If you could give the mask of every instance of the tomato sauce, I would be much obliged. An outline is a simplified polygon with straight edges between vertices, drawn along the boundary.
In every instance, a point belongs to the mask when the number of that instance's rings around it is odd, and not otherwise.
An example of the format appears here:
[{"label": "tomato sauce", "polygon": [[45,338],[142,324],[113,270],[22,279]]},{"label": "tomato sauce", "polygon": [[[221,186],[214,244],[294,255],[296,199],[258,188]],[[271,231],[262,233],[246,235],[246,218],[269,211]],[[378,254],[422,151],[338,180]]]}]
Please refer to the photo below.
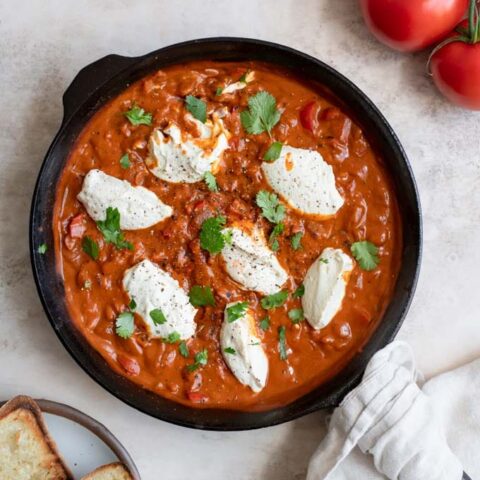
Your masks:
[{"label": "tomato sauce", "polygon": [[[244,410],[263,410],[286,404],[311,390],[338,372],[363,345],[381,318],[391,298],[400,266],[402,231],[396,196],[388,173],[360,127],[320,87],[296,77],[292,72],[262,63],[221,63],[204,61],[176,65],[154,73],[133,84],[97,112],[76,141],[58,185],[54,214],[54,236],[58,269],[64,280],[68,310],[75,325],[115,371],[142,386],[172,400],[200,408],[216,407]],[[202,222],[210,216],[221,214],[230,222],[246,219],[260,225],[268,239],[272,227],[255,204],[255,194],[262,189],[272,191],[261,172],[261,161],[271,141],[267,134],[249,135],[242,127],[239,113],[247,107],[248,98],[262,89],[275,97],[282,116],[271,132],[274,139],[295,147],[317,149],[333,168],[338,189],[346,202],[335,216],[327,219],[309,217],[287,207],[284,232],[278,239],[280,248],[276,256],[291,276],[285,287],[292,293],[301,283],[309,267],[327,246],[341,248],[350,255],[350,244],[367,239],[379,247],[380,264],[373,271],[365,271],[356,265],[351,275],[342,307],[328,326],[316,332],[306,321],[295,324],[287,317],[288,310],[301,307],[301,300],[290,297],[283,306],[267,312],[260,306],[261,294],[244,290],[227,275],[220,255],[211,255],[200,247],[199,234]],[[135,316],[135,332],[131,338],[122,339],[115,332],[115,318],[128,307],[129,298],[122,288],[123,271],[147,257],[175,277],[187,292],[194,285],[210,285],[217,305],[198,308],[196,336],[187,341],[190,358],[180,356],[178,345],[148,338],[140,317]],[[206,100],[209,112],[226,107],[225,126],[231,132],[230,147],[224,154],[216,176],[219,192],[210,192],[205,183],[177,184],[162,181],[150,173],[145,164],[148,151],[148,139],[153,129],[174,121],[183,129],[188,129],[184,99],[187,94]],[[119,250],[104,241],[102,235],[77,198],[85,173],[94,168],[149,189],[175,210],[172,217],[150,228],[125,232],[125,238],[134,245],[134,250]],[[257,331],[269,360],[269,373],[266,387],[257,395],[237,380],[224,362],[219,345],[219,333],[226,304],[233,301],[248,301],[258,323],[268,314],[271,327]],[[133,126],[123,115],[135,103],[154,116],[152,125]],[[255,71],[255,79],[242,90],[226,95],[216,96],[217,87],[236,82],[248,70]],[[312,132],[304,128],[300,120],[301,109],[313,101],[316,106]],[[82,250],[83,235],[92,237],[100,246],[99,258],[95,261]],[[193,354],[208,349],[208,364],[190,373],[185,367],[193,362]],[[288,359],[280,359],[278,329],[285,325]],[[303,231],[302,248],[295,250],[290,245],[291,234]],[[123,168],[118,160],[126,153],[130,154],[131,168]]]}]

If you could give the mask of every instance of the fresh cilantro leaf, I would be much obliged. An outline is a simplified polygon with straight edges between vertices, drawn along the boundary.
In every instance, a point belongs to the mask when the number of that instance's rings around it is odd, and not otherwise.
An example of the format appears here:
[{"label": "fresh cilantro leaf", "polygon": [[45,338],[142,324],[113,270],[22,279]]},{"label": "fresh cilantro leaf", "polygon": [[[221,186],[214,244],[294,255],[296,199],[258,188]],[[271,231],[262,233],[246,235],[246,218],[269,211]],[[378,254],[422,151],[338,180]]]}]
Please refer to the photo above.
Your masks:
[{"label": "fresh cilantro leaf", "polygon": [[97,242],[91,238],[87,236],[85,236],[82,241],[82,247],[83,251],[89,255],[93,260],[97,260],[99,255],[99,247]]},{"label": "fresh cilantro leaf", "polygon": [[232,245],[233,239],[233,234],[232,230],[228,229],[223,231],[223,234],[225,242],[228,245]]},{"label": "fresh cilantro leaf", "polygon": [[164,324],[167,320],[161,309],[157,308],[152,310],[151,310],[149,314],[155,326]]},{"label": "fresh cilantro leaf", "polygon": [[195,97],[189,94],[185,99],[186,106],[187,110],[191,113],[193,117],[203,123],[205,123],[207,119],[207,107],[206,103],[202,100]]},{"label": "fresh cilantro leaf", "polygon": [[256,196],[256,200],[257,206],[262,209],[262,214],[265,218],[271,222],[276,224],[281,222],[284,218],[285,214],[285,209],[284,205],[280,204],[279,201],[278,196],[274,193],[263,190],[260,190]]},{"label": "fresh cilantro leaf", "polygon": [[291,245],[292,249],[296,251],[300,249],[301,247],[301,241],[303,236],[303,232],[297,232],[291,236]]},{"label": "fresh cilantro leaf", "polygon": [[204,175],[204,180],[209,190],[213,192],[218,192],[218,187],[215,176],[210,172],[206,172]]},{"label": "fresh cilantro leaf", "polygon": [[288,316],[292,322],[292,323],[296,324],[299,323],[304,320],[304,314],[303,309],[299,308],[295,309],[293,309],[288,312]]},{"label": "fresh cilantro leaf", "polygon": [[239,79],[239,82],[246,83],[247,83],[247,76],[249,73],[248,69]]},{"label": "fresh cilantro leaf", "polygon": [[44,255],[46,252],[48,248],[47,244],[45,243],[41,243],[43,244],[39,245],[37,250],[39,254]]},{"label": "fresh cilantro leaf", "polygon": [[179,341],[181,337],[179,333],[175,331],[175,332],[170,333],[167,337],[162,339],[165,343],[171,344],[175,343]]},{"label": "fresh cilantro leaf", "polygon": [[266,317],[264,317],[260,322],[260,328],[264,331],[268,330],[268,329],[270,325],[270,320],[268,316]]},{"label": "fresh cilantro leaf", "polygon": [[123,232],[121,232],[120,227],[120,214],[117,208],[108,207],[106,211],[106,219],[103,221],[97,221],[97,226],[103,235],[106,242],[114,244],[118,249],[126,249],[133,250],[133,244],[125,240]]},{"label": "fresh cilantro leaf", "polygon": [[270,244],[273,251],[278,251],[279,249],[279,243],[277,237],[281,235],[283,232],[285,227],[283,223],[278,223],[274,228],[271,233],[269,239]]},{"label": "fresh cilantro leaf", "polygon": [[303,297],[303,296],[305,292],[305,288],[303,284],[299,285],[292,295],[293,298],[299,298]]},{"label": "fresh cilantro leaf", "polygon": [[244,316],[247,310],[248,306],[248,302],[237,302],[237,303],[229,307],[227,307],[226,312],[226,318],[229,324]]},{"label": "fresh cilantro leaf", "polygon": [[120,313],[116,319],[116,334],[122,338],[125,339],[129,338],[133,335],[134,331],[134,315],[128,311]]},{"label": "fresh cilantro leaf", "polygon": [[189,293],[189,298],[192,305],[196,307],[209,306],[215,306],[215,300],[211,288],[208,286],[204,286],[194,285],[191,289]]},{"label": "fresh cilantro leaf", "polygon": [[224,350],[224,352],[230,354],[235,355],[236,353],[235,349],[231,347],[226,347]]},{"label": "fresh cilantro leaf", "polygon": [[322,263],[327,264],[329,263],[328,259],[324,258],[319,258],[319,261]]},{"label": "fresh cilantro leaf", "polygon": [[120,159],[120,164],[123,169],[128,169],[131,165],[131,164],[128,153],[125,153]]},{"label": "fresh cilantro leaf", "polygon": [[278,330],[279,343],[278,344],[279,355],[281,360],[286,360],[288,356],[286,340],[286,331],[285,326],[280,326]]},{"label": "fresh cilantro leaf", "polygon": [[259,134],[266,131],[270,135],[271,130],[279,121],[281,114],[276,107],[276,100],[272,95],[265,91],[262,91],[249,98],[248,103],[249,109],[241,112],[240,116],[242,124],[246,131],[250,134]]},{"label": "fresh cilantro leaf", "polygon": [[195,362],[187,367],[188,371],[192,372],[196,370],[202,366],[206,365],[208,361],[208,351],[205,349],[195,354],[194,361]]},{"label": "fresh cilantro leaf", "polygon": [[218,87],[217,88],[215,94],[216,96],[220,96],[222,93],[224,88],[220,86]]},{"label": "fresh cilantro leaf", "polygon": [[359,241],[361,242],[356,242],[351,245],[351,251],[356,260],[359,262],[361,268],[367,271],[371,271],[377,267],[379,263],[378,251],[379,251],[378,247],[372,243],[368,241]]},{"label": "fresh cilantro leaf", "polygon": [[205,220],[202,225],[200,235],[200,243],[202,248],[213,254],[219,253],[225,247],[225,238],[222,232],[222,229],[226,222],[225,217],[221,216],[211,217]]},{"label": "fresh cilantro leaf", "polygon": [[181,341],[178,348],[180,355],[181,355],[185,358],[188,358],[189,356],[189,352],[188,347],[185,341]]},{"label": "fresh cilantro leaf", "polygon": [[264,160],[268,162],[272,162],[278,159],[280,156],[283,145],[282,142],[276,141],[270,145],[264,156]]},{"label": "fresh cilantro leaf", "polygon": [[132,108],[128,111],[123,113],[125,117],[129,120],[131,124],[136,126],[139,125],[146,125],[150,126],[152,123],[152,114],[145,112],[144,109],[139,107],[138,105],[134,104]]},{"label": "fresh cilantro leaf", "polygon": [[134,299],[135,298],[132,298],[129,304],[129,308],[132,312],[133,311],[136,309],[137,305]]},{"label": "fresh cilantro leaf", "polygon": [[283,290],[274,294],[264,297],[261,301],[261,306],[265,309],[271,309],[279,307],[284,304],[288,297],[288,291],[283,291]]}]

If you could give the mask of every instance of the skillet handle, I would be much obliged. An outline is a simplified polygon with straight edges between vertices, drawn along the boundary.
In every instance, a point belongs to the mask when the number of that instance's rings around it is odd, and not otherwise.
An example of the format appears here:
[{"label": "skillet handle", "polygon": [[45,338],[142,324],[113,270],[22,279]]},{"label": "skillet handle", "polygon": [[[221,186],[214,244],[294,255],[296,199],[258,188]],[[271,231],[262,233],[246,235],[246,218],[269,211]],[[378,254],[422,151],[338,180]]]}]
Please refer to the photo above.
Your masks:
[{"label": "skillet handle", "polygon": [[126,57],[112,54],[104,57],[86,66],[80,70],[72,82],[63,94],[63,100],[64,114],[63,123],[67,122],[84,101],[110,79],[132,64],[139,60],[134,57]]}]

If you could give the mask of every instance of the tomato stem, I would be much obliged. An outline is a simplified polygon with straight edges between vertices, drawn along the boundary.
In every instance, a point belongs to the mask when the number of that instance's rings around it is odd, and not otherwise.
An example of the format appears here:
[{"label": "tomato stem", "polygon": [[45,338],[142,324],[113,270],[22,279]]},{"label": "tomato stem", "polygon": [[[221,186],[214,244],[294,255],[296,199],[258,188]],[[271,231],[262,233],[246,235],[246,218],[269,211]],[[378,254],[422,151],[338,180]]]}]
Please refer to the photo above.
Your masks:
[{"label": "tomato stem", "polygon": [[479,8],[477,4],[479,0],[470,0],[469,12],[468,19],[469,28],[468,35],[470,42],[474,44],[480,41],[480,15]]}]

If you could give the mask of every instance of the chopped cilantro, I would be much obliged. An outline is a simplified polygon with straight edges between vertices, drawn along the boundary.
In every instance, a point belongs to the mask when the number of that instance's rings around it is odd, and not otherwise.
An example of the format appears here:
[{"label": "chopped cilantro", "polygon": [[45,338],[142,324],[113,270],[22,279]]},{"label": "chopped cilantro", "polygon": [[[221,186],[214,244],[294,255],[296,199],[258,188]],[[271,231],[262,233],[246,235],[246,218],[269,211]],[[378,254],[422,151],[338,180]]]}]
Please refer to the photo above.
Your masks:
[{"label": "chopped cilantro", "polygon": [[189,94],[185,99],[186,108],[192,115],[196,119],[203,123],[205,123],[207,119],[207,106],[205,102]]},{"label": "chopped cilantro", "polygon": [[299,308],[295,309],[293,309],[288,312],[288,316],[292,322],[292,323],[296,324],[299,323],[304,320],[304,316],[303,309]]},{"label": "chopped cilantro", "polygon": [[224,347],[224,352],[230,354],[235,355],[236,353],[235,349],[231,347],[226,347],[225,349]]},{"label": "chopped cilantro", "polygon": [[145,112],[144,109],[139,107],[138,105],[134,104],[132,108],[128,111],[123,113],[125,117],[129,120],[131,124],[136,126],[139,125],[146,125],[150,126],[152,123],[152,114]]},{"label": "chopped cilantro", "polygon": [[292,296],[294,298],[299,298],[303,297],[303,296],[305,292],[305,288],[303,284],[300,284],[294,292]]},{"label": "chopped cilantro", "polygon": [[279,307],[284,304],[288,297],[288,291],[283,291],[283,290],[274,294],[264,297],[261,301],[261,306],[265,309],[271,309]]},{"label": "chopped cilantro", "polygon": [[248,302],[238,302],[226,308],[226,318],[229,324],[244,316],[247,310],[248,306]]},{"label": "chopped cilantro", "polygon": [[166,337],[162,339],[165,343],[172,344],[178,342],[180,339],[181,338],[180,333],[179,333],[175,331],[171,333]]},{"label": "chopped cilantro", "polygon": [[263,190],[260,190],[256,196],[256,200],[257,206],[262,209],[262,214],[265,218],[271,222],[276,224],[280,222],[284,219],[285,213],[285,207],[281,204],[279,202],[278,196],[274,193]]},{"label": "chopped cilantro", "polygon": [[196,307],[209,306],[215,306],[215,300],[211,288],[207,286],[194,285],[191,289],[189,293],[189,298],[192,305]]},{"label": "chopped cilantro", "polygon": [[164,324],[167,320],[161,309],[157,308],[150,311],[149,314],[155,326]]},{"label": "chopped cilantro", "polygon": [[225,245],[225,238],[222,229],[226,222],[225,217],[221,216],[211,217],[205,220],[202,225],[200,235],[200,243],[202,248],[213,254],[219,253]]},{"label": "chopped cilantro", "polygon": [[240,116],[242,124],[246,131],[250,134],[259,134],[266,131],[270,135],[271,130],[279,121],[281,114],[276,105],[276,100],[272,95],[265,91],[261,91],[248,99],[248,109],[241,112]]},{"label": "chopped cilantro", "polygon": [[268,316],[266,317],[264,317],[260,322],[260,328],[264,331],[268,330],[268,329],[270,325],[270,320]]},{"label": "chopped cilantro", "polygon": [[379,248],[372,243],[368,241],[359,241],[361,242],[356,242],[351,245],[351,251],[356,260],[359,262],[360,266],[363,270],[370,271],[374,269],[378,266],[379,262],[378,252]]},{"label": "chopped cilantro", "polygon": [[282,142],[276,141],[269,146],[269,147],[264,156],[264,160],[268,162],[272,162],[278,159],[280,156],[283,145]]},{"label": "chopped cilantro", "polygon": [[129,338],[133,335],[134,331],[134,316],[130,311],[126,311],[119,314],[116,319],[116,334],[122,338],[125,339]]},{"label": "chopped cilantro", "polygon": [[278,344],[279,355],[281,360],[286,360],[288,356],[286,341],[286,331],[285,326],[280,326],[278,330],[279,343]]},{"label": "chopped cilantro", "polygon": [[91,238],[87,236],[85,236],[82,241],[82,247],[83,251],[89,255],[93,260],[97,260],[99,255],[99,247],[97,242]]},{"label": "chopped cilantro", "polygon": [[39,245],[37,250],[39,254],[44,255],[46,252],[48,248],[47,244],[45,243],[43,243]]},{"label": "chopped cilantro", "polygon": [[218,187],[215,176],[210,172],[206,172],[204,175],[204,179],[205,183],[210,191],[214,192],[218,192]]},{"label": "chopped cilantro", "polygon": [[277,251],[279,250],[279,246],[278,237],[279,236],[283,233],[285,227],[283,223],[278,223],[274,228],[271,233],[269,239],[270,244],[273,251]]},{"label": "chopped cilantro", "polygon": [[294,251],[299,250],[301,247],[301,241],[303,236],[303,232],[295,232],[297,233],[293,234],[290,240],[291,240],[291,246]]},{"label": "chopped cilantro", "polygon": [[106,211],[106,219],[103,221],[97,221],[97,226],[100,231],[104,237],[105,241],[113,244],[119,249],[126,249],[133,250],[133,244],[125,240],[123,232],[121,232],[120,227],[120,214],[117,208],[108,207]]},{"label": "chopped cilantro", "polygon": [[322,263],[327,264],[329,263],[328,259],[324,258],[319,258],[319,261]]},{"label": "chopped cilantro", "polygon": [[217,87],[215,94],[216,96],[220,96],[221,95],[223,91],[223,87],[219,86],[220,87]]},{"label": "chopped cilantro", "polygon": [[181,355],[185,358],[188,358],[189,356],[189,352],[188,347],[185,341],[181,341],[178,347],[178,348],[180,355]]},{"label": "chopped cilantro", "polygon": [[132,312],[133,311],[136,309],[137,305],[134,299],[135,298],[132,298],[129,304],[129,308]]},{"label": "chopped cilantro", "polygon": [[207,349],[205,349],[195,354],[194,360],[193,364],[187,366],[188,371],[192,372],[196,370],[202,366],[206,365],[208,361],[208,353]]},{"label": "chopped cilantro", "polygon": [[120,164],[123,169],[128,169],[131,165],[131,164],[128,153],[125,153],[120,159]]}]

